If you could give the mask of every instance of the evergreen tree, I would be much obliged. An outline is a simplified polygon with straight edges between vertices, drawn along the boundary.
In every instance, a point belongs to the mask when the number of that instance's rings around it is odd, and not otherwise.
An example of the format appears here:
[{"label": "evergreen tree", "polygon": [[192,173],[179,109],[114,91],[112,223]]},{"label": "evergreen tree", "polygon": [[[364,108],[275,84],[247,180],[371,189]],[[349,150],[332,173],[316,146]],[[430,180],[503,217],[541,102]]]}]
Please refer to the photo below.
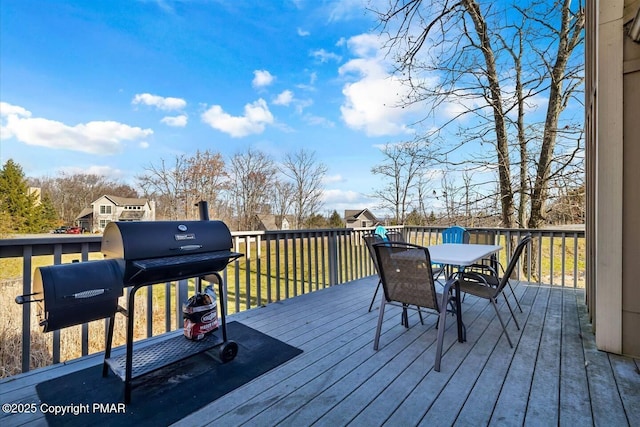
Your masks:
[{"label": "evergreen tree", "polygon": [[0,229],[6,233],[36,233],[48,230],[54,225],[56,217],[51,200],[45,197],[44,202],[40,203],[38,194],[31,191],[20,166],[10,158],[0,170],[0,218],[2,222]]},{"label": "evergreen tree", "polygon": [[327,219],[323,216],[320,214],[313,214],[305,221],[306,227],[310,229],[325,228],[327,225]]},{"label": "evergreen tree", "polygon": [[341,217],[335,209],[330,216],[328,222],[328,226],[331,228],[344,228],[345,226],[344,222]]},{"label": "evergreen tree", "polygon": [[54,206],[53,201],[47,193],[42,196],[41,204],[39,206],[39,210],[38,214],[39,218],[38,228],[38,232],[46,232],[51,229],[55,228],[58,225],[59,219]]},{"label": "evergreen tree", "polygon": [[424,219],[414,208],[407,216],[405,223],[408,225],[417,225],[419,226],[424,225]]},{"label": "evergreen tree", "polygon": [[6,222],[7,216],[10,220],[10,224],[7,228],[13,232],[26,232],[31,215],[30,210],[32,206],[30,203],[29,188],[27,184],[21,167],[10,158],[0,171],[0,211],[7,214],[3,216]]}]

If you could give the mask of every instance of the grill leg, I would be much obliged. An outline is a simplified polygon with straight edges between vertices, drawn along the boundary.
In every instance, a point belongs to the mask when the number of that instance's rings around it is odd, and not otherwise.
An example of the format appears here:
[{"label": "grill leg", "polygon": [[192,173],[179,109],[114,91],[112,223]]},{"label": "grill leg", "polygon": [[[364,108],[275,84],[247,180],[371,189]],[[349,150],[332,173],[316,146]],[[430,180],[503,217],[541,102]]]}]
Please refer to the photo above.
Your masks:
[{"label": "grill leg", "polygon": [[218,300],[218,305],[221,325],[223,342],[227,341],[226,319],[225,310],[225,298],[223,280],[222,276],[217,272],[212,273],[217,279],[219,287]]},{"label": "grill leg", "polygon": [[135,298],[135,294],[140,287],[141,286],[133,286],[129,292],[127,312],[127,326],[126,349],[125,383],[124,386],[124,403],[129,404],[131,400],[131,389],[133,361],[133,344],[134,322]]},{"label": "grill leg", "polygon": [[111,356],[112,343],[114,330],[115,316],[115,314],[108,318],[108,329],[105,346],[105,353],[103,365],[103,369],[102,376],[105,377],[108,375],[108,366],[106,360],[110,358]]}]

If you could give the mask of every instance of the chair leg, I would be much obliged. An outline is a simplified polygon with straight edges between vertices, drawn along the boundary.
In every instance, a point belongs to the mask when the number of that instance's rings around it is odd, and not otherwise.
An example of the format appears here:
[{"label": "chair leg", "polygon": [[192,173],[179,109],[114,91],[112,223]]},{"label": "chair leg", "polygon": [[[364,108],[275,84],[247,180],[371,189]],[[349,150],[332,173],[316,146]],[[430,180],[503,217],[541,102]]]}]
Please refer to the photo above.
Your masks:
[{"label": "chair leg", "polygon": [[383,319],[385,307],[386,302],[384,298],[382,298],[378,319],[376,330],[376,334],[374,340],[374,350],[378,350],[379,341]]},{"label": "chair leg", "polygon": [[[523,311],[519,303],[518,298],[517,298],[513,289],[510,283],[511,282],[507,282],[513,296],[516,302],[517,306],[521,313],[523,312]],[[506,299],[506,294],[505,297]]]},{"label": "chair leg", "polygon": [[402,312],[401,317],[401,323],[405,328],[409,328],[408,320],[407,305],[405,304],[403,304]]},{"label": "chair leg", "polygon": [[490,298],[490,300],[493,306],[499,320],[503,329],[503,330],[511,348],[513,348],[513,345],[507,331],[506,326],[499,312],[496,301],[494,298]]},{"label": "chair leg", "polygon": [[440,368],[442,352],[444,336],[445,327],[446,323],[446,307],[444,307],[439,314],[439,318],[437,324],[438,333],[437,334],[437,342],[434,369],[436,372],[440,372]]},{"label": "chair leg", "polygon": [[506,294],[502,293],[505,297],[505,301],[508,308],[515,323],[518,330],[520,330],[520,328],[510,303],[509,302],[507,296],[506,298]]},{"label": "chair leg", "polygon": [[421,306],[416,306],[419,316],[421,324],[424,325],[424,323],[421,310],[420,307]]},{"label": "chair leg", "polygon": [[371,312],[373,304],[374,304],[375,300],[376,297],[381,284],[381,280],[379,280],[375,291],[371,301],[370,306],[368,311]]}]

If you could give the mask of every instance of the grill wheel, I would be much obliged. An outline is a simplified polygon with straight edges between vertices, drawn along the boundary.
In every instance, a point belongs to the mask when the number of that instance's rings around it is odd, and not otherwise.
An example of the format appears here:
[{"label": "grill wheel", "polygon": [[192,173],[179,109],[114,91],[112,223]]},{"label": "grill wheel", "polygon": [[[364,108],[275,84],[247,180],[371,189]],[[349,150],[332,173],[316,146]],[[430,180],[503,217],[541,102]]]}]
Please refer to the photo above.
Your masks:
[{"label": "grill wheel", "polygon": [[222,363],[226,363],[234,359],[238,352],[238,346],[236,342],[232,341],[227,341],[220,346],[218,355]]}]

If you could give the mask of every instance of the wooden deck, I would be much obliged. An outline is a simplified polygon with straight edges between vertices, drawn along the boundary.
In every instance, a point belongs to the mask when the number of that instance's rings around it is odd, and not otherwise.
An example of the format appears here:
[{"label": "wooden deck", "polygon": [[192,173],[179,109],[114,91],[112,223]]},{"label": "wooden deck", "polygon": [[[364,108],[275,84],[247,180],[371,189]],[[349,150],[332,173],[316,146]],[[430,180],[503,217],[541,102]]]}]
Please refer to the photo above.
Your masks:
[{"label": "wooden deck", "polygon": [[[228,320],[236,320],[304,350],[299,356],[215,401],[177,424],[186,426],[207,425],[227,426],[250,425],[320,426],[499,425],[640,426],[640,360],[612,355],[596,350],[581,291],[519,283],[516,287],[524,312],[516,314],[522,328],[519,332],[512,321],[507,326],[515,348],[510,348],[488,301],[467,297],[463,305],[463,316],[467,329],[467,343],[457,343],[454,317],[448,317],[441,373],[433,371],[436,332],[434,316],[425,316],[425,325],[420,325],[416,314],[412,315],[409,330],[400,325],[399,308],[387,308],[379,352],[371,348],[379,309],[366,312],[377,280],[367,278],[230,316]],[[38,402],[35,390],[36,383],[102,362],[98,355],[75,362],[43,369],[0,382],[0,402]],[[0,426],[47,424],[42,415],[0,415]]]}]

